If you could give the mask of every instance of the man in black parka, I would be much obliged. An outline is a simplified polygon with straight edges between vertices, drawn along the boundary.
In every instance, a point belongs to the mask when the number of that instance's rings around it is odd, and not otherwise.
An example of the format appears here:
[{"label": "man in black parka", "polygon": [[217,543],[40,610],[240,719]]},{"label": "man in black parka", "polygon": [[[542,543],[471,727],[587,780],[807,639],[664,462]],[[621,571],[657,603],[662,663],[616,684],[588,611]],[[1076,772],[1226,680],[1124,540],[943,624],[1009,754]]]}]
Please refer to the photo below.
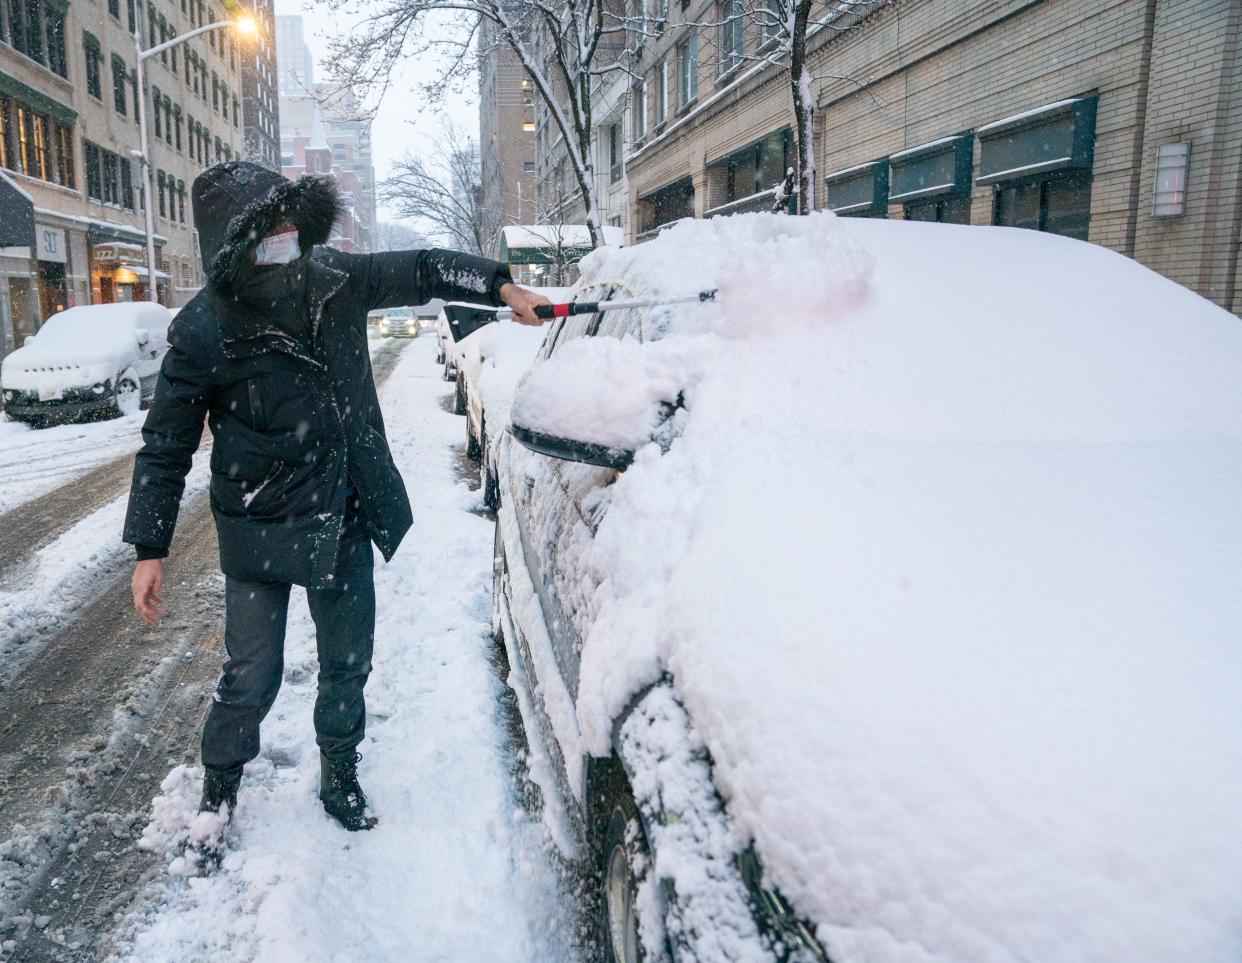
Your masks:
[{"label": "man in black parka", "polygon": [[371,665],[375,610],[371,543],[390,560],[412,522],[410,504],[387,443],[369,358],[365,316],[372,309],[425,303],[434,298],[510,305],[521,322],[538,324],[532,309],[547,299],[512,284],[506,267],[486,259],[440,249],[355,255],[323,247],[342,208],[332,180],[307,176],[293,182],[249,162],[228,162],[203,171],[193,185],[192,202],[208,284],[176,317],[135,466],[123,538],[138,551],[133,588],[135,608],[151,626],[162,616],[162,559],[168,555],[184,484],[205,420],[213,435],[210,493],[226,587],[225,642],[228,656],[203,733],[204,810],[234,809],[243,765],[259,753],[259,725],[274,701],[282,676],[286,611],[291,585],[305,586],[316,629],[320,669],[314,720],[322,765],[320,795],[328,812],[351,831],[375,825],[355,771],[365,722],[363,690]]}]

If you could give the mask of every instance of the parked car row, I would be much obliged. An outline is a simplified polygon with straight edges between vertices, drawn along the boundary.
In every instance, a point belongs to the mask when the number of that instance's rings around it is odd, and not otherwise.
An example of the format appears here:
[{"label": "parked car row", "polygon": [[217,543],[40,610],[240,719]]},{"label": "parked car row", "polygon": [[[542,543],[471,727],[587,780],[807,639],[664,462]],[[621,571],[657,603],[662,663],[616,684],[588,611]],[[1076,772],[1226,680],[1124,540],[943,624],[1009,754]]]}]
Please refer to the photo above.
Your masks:
[{"label": "parked car row", "polygon": [[162,306],[147,301],[73,307],[53,315],[22,346],[5,357],[0,365],[0,395],[6,417],[40,427],[63,422],[93,420],[137,412],[153,397],[156,378],[168,347],[167,332],[173,314]]},{"label": "parked car row", "polygon": [[457,346],[441,332],[437,361],[457,384],[471,452],[483,458],[497,521],[492,624],[508,658],[551,833],[567,853],[584,852],[598,879],[600,943],[605,959],[968,963],[1234,960],[1242,957],[1235,896],[1242,879],[1242,672],[1235,671],[1242,602],[1242,331],[1232,315],[1130,260],[1095,246],[1025,230],[748,214],[675,226],[644,245],[594,254],[574,292],[579,301],[720,289],[719,303],[558,319],[542,333],[491,325]]}]

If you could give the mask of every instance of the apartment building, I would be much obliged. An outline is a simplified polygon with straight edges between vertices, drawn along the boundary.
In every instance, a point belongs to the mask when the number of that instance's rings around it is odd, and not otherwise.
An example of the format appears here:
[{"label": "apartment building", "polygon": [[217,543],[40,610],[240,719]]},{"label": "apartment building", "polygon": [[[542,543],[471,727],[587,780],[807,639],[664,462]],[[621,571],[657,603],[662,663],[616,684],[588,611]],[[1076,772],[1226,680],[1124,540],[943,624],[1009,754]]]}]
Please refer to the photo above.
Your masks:
[{"label": "apartment building", "polygon": [[[1242,74],[1238,66],[1239,0],[892,0],[853,20],[839,19],[807,39],[815,105],[816,205],[849,216],[889,217],[1020,226],[1085,239],[1127,254],[1237,313],[1241,309],[1237,281],[1242,198]],[[792,163],[791,98],[784,70],[752,60],[764,42],[759,26],[727,15],[741,2],[707,3],[674,3],[658,42],[647,44],[632,93],[631,146],[625,166],[633,216],[629,237],[636,240],[681,217],[702,217],[771,207],[772,190]]]},{"label": "apartment building", "polygon": [[11,213],[0,250],[0,354],[13,349],[51,314],[71,305],[146,298],[147,288],[143,203],[150,203],[155,214],[159,298],[164,304],[181,305],[198,289],[201,273],[188,189],[201,168],[242,154],[242,37],[229,28],[211,32],[147,60],[145,74],[153,185],[148,199],[143,172],[133,152],[138,150],[135,30],[145,49],[226,15],[214,0],[78,0],[30,0],[0,5],[0,164],[5,210],[30,221],[31,230],[14,232]]},{"label": "apartment building", "polygon": [[535,122],[534,91],[516,54],[509,45],[498,41],[494,25],[484,19],[479,28],[480,164],[483,209],[498,228],[488,255],[498,257],[500,241],[499,228],[509,225],[534,223],[536,219],[535,158]]},{"label": "apartment building", "polygon": [[275,171],[280,170],[280,141],[277,84],[276,24],[272,0],[252,0],[257,27],[256,37],[242,58],[241,81],[243,94],[242,99],[243,154],[245,159]]}]

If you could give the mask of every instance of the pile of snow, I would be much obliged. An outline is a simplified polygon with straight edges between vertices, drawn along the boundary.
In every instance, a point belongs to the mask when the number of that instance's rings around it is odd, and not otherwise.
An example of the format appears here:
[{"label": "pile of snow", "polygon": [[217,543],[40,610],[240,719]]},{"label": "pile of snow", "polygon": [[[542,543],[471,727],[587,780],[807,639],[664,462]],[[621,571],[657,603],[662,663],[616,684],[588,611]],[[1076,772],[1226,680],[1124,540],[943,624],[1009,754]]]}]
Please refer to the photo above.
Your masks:
[{"label": "pile of snow", "polygon": [[[1242,949],[1242,755],[1235,750],[1242,717],[1242,330],[1234,316],[1120,255],[1069,239],[1010,229],[841,220],[826,214],[803,218],[757,215],[683,223],[638,248],[596,252],[583,262],[583,284],[621,279],[639,296],[720,288],[718,304],[652,311],[644,333],[665,338],[653,364],[666,394],[675,341],[696,342],[685,363],[682,432],[666,454],[649,444],[609,491],[610,505],[580,568],[594,618],[583,648],[576,714],[587,748],[607,755],[615,718],[642,687],[671,672],[738,828],[755,842],[771,881],[812,921],[834,961],[937,963],[1237,961]],[[622,393],[638,352],[599,337],[574,350],[591,381]]]}]

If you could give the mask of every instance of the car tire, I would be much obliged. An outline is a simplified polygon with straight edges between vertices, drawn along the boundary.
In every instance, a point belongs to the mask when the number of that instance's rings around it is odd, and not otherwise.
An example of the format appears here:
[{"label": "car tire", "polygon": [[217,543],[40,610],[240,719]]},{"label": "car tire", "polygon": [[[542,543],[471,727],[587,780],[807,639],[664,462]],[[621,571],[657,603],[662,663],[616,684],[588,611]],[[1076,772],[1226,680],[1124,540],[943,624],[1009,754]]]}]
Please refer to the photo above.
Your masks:
[{"label": "car tire", "polygon": [[141,384],[136,373],[131,367],[116,378],[114,384],[112,406],[116,415],[123,416],[139,413],[142,406]]},{"label": "car tire", "polygon": [[467,404],[465,394],[463,378],[458,374],[456,381],[454,404],[453,413],[457,415],[465,415],[467,411]]},{"label": "car tire", "polygon": [[638,933],[636,901],[638,884],[651,860],[647,839],[629,783],[622,766],[615,759],[608,762],[597,784],[597,803],[594,830],[599,886],[597,904],[600,958],[605,963],[638,963],[646,958]]}]

